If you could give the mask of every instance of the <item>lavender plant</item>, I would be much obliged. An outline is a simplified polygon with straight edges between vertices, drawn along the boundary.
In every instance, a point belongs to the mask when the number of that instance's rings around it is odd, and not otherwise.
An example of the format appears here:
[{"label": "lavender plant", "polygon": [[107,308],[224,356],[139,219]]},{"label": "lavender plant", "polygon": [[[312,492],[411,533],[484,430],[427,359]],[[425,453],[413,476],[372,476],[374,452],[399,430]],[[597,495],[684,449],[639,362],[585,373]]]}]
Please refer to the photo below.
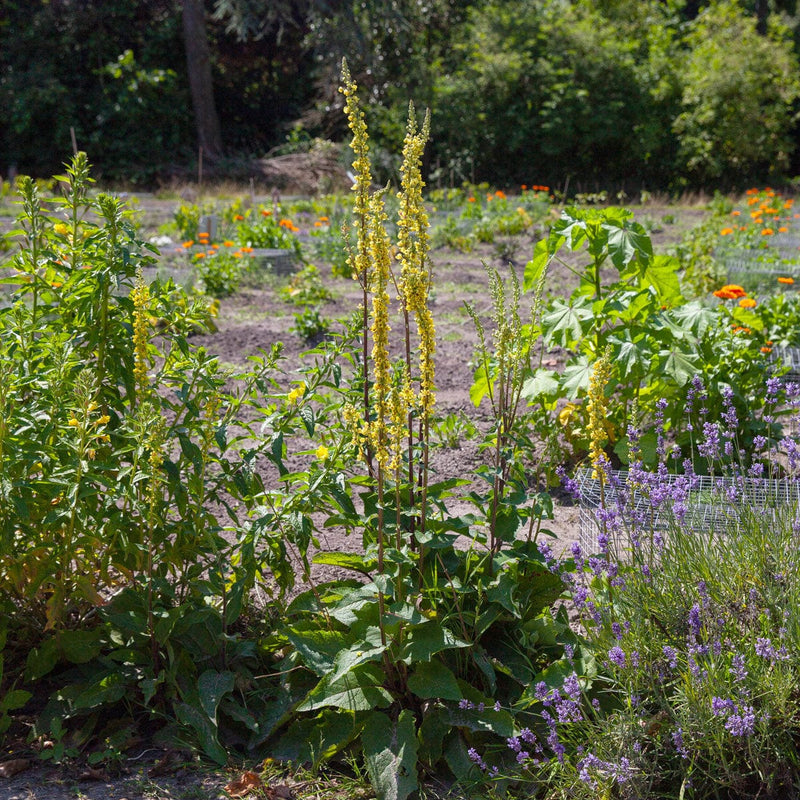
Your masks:
[{"label": "lavender plant", "polygon": [[[663,431],[666,404],[660,404],[657,434],[660,465],[650,470],[640,461],[640,432],[630,427],[631,464],[625,480],[599,460],[596,480],[606,483],[605,502],[597,511],[596,547],[587,553],[576,541],[560,567],[569,589],[580,643],[566,651],[557,681],[536,683],[523,698],[532,721],[508,739],[505,747],[472,753],[476,769],[483,777],[513,778],[543,797],[717,797],[790,796],[800,774],[797,734],[800,718],[796,664],[799,643],[797,557],[800,526],[797,435],[788,433],[765,447],[768,463],[781,464],[779,483],[750,459],[738,459],[731,420],[706,420],[693,442],[714,480],[698,477],[688,452],[678,454]],[[797,412],[800,386],[788,386],[789,404]],[[567,478],[567,485],[580,494],[579,484]],[[699,396],[704,389],[696,380],[693,387]],[[767,386],[765,392],[775,398],[775,386]],[[676,458],[685,472],[674,473]]]}]

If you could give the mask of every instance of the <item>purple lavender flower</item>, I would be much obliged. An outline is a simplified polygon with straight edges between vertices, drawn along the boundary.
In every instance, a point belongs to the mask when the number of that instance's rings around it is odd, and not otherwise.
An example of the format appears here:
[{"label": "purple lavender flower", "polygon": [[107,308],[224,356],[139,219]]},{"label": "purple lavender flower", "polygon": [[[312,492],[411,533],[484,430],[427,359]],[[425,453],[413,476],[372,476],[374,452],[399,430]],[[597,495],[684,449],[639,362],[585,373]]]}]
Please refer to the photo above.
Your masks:
[{"label": "purple lavender flower", "polygon": [[684,759],[688,758],[688,752],[684,744],[682,728],[681,727],[677,727],[671,736],[673,744],[678,754]]},{"label": "purple lavender flower", "polygon": [[689,612],[688,619],[688,623],[691,633],[694,637],[698,637],[701,632],[702,625],[700,612],[700,608],[698,604],[694,604]]},{"label": "purple lavender flower", "polygon": [[752,706],[746,706],[734,709],[736,712],[729,715],[725,723],[725,727],[733,736],[744,737],[752,735],[755,731],[755,727],[756,717]]},{"label": "purple lavender flower", "polygon": [[730,669],[730,672],[738,683],[743,683],[748,676],[748,672],[745,666],[745,660],[743,655],[739,654],[734,654],[732,658],[732,665]]},{"label": "purple lavender flower", "polygon": [[755,646],[755,651],[758,656],[770,660],[774,660],[776,652],[769,638],[762,637],[758,637]]},{"label": "purple lavender flower", "polygon": [[714,696],[711,702],[712,711],[715,716],[726,716],[735,710],[735,705],[731,699],[726,699]]},{"label": "purple lavender flower", "polygon": [[488,769],[487,765],[477,750],[473,747],[468,749],[468,756],[471,761],[478,766],[481,770],[485,771]]},{"label": "purple lavender flower", "polygon": [[512,750],[518,753],[521,751],[522,747],[519,737],[511,737],[507,739],[507,746]]},{"label": "purple lavender flower", "polygon": [[668,662],[669,667],[674,670],[677,669],[678,664],[677,659],[678,651],[674,648],[665,644],[662,648],[663,653]]},{"label": "purple lavender flower", "polygon": [[544,681],[540,681],[535,688],[535,695],[536,699],[542,701],[546,700],[549,696],[549,689],[547,685]]},{"label": "purple lavender flower", "polygon": [[614,646],[609,651],[608,655],[610,661],[620,668],[625,668],[626,656],[624,650],[618,646]]},{"label": "purple lavender flower", "polygon": [[571,552],[576,566],[576,570],[581,571],[583,570],[584,562],[582,550],[580,544],[577,542],[573,542],[570,547]]},{"label": "purple lavender flower", "polygon": [[611,626],[612,634],[617,641],[621,640],[623,635],[621,625],[617,622],[613,622]]},{"label": "purple lavender flower", "polygon": [[577,676],[574,672],[564,680],[562,688],[570,698],[575,699],[579,698],[581,694],[581,687]]}]

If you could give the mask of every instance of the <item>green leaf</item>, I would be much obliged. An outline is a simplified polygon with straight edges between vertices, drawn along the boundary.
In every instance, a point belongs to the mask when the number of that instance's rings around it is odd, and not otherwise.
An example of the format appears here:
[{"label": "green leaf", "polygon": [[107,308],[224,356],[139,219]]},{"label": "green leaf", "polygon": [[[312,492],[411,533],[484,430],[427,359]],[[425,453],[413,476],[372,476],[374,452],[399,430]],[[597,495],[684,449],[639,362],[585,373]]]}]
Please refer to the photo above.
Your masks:
[{"label": "green leaf", "polygon": [[103,632],[102,628],[96,628],[92,630],[73,630],[60,632],[57,637],[62,651],[66,659],[72,663],[79,664],[87,663],[99,655],[102,645]]},{"label": "green leaf", "polygon": [[5,694],[0,702],[0,711],[5,712],[22,708],[32,696],[30,692],[23,690],[11,690]]},{"label": "green leaf", "polygon": [[413,627],[407,634],[407,638],[396,659],[409,664],[431,660],[431,656],[443,650],[447,649],[468,647],[468,644],[455,638],[450,631],[444,628],[438,620],[433,620]]},{"label": "green leaf", "polygon": [[716,324],[719,318],[719,312],[704,305],[698,301],[693,301],[669,311],[668,314],[684,328],[693,331],[697,337],[702,337],[708,329]]},{"label": "green leaf", "polygon": [[329,673],[333,668],[335,658],[349,643],[347,633],[320,627],[319,621],[307,621],[293,624],[287,631],[288,638],[303,659],[303,663],[317,675],[321,677]]},{"label": "green leaf", "polygon": [[592,367],[585,356],[581,356],[576,362],[567,366],[564,371],[563,376],[562,383],[568,399],[572,399],[576,398],[581,390],[585,391],[588,390]]},{"label": "green leaf", "polygon": [[649,236],[641,226],[635,223],[629,223],[625,225],[606,224],[602,225],[607,232],[607,243],[609,255],[615,267],[621,271],[629,264],[635,260],[645,264],[649,261],[653,254],[651,241]]},{"label": "green leaf", "polygon": [[336,551],[322,551],[314,555],[312,563],[339,567],[356,571],[368,575],[375,569],[376,561],[374,558],[369,558],[361,554]]},{"label": "green leaf", "polygon": [[227,754],[218,741],[216,728],[204,713],[198,707],[185,703],[179,703],[176,707],[176,715],[180,723],[193,731],[206,755],[218,764],[223,765],[227,762]]},{"label": "green leaf", "polygon": [[679,263],[676,258],[660,254],[654,257],[643,274],[643,281],[654,288],[662,305],[671,305],[679,303],[682,299],[678,276]]},{"label": "green leaf", "polygon": [[542,368],[538,368],[533,375],[524,382],[522,390],[522,396],[531,404],[543,396],[548,397],[556,396],[559,392],[560,388],[560,384],[557,372]]},{"label": "green leaf", "polygon": [[549,264],[552,257],[550,252],[548,240],[543,238],[535,245],[533,259],[527,263],[524,271],[523,282],[523,288],[525,292],[529,291],[537,286]]},{"label": "green leaf", "polygon": [[233,691],[235,680],[234,672],[229,671],[219,672],[210,669],[203,672],[198,679],[198,689],[201,706],[211,721],[216,723],[218,706],[222,698],[227,694]]},{"label": "green leaf", "polygon": [[671,378],[679,385],[685,385],[697,372],[697,366],[688,356],[676,350],[667,350],[659,352],[660,367],[660,371]]},{"label": "green leaf", "polygon": [[620,372],[620,376],[624,379],[635,373],[640,374],[646,366],[646,360],[642,357],[645,350],[641,343],[630,341],[623,341],[612,339],[612,343],[616,346],[616,352],[613,360],[617,365]]},{"label": "green leaf", "polygon": [[51,638],[44,641],[40,647],[31,651],[30,652],[26,661],[26,667],[23,680],[27,683],[37,680],[47,674],[55,667],[59,660],[58,646],[55,638]]},{"label": "green leaf", "polygon": [[593,318],[593,314],[591,309],[580,305],[572,306],[557,299],[552,302],[549,309],[542,317],[542,328],[547,337],[566,347],[572,347],[584,334],[582,323]]},{"label": "green leaf", "polygon": [[402,711],[396,720],[392,720],[382,713],[375,712],[367,718],[362,737],[362,745],[366,764],[372,785],[376,792],[378,800],[404,800],[417,789],[417,753],[418,745],[416,736],[413,712],[407,709]]},{"label": "green leaf", "polygon": [[436,707],[424,714],[418,733],[419,748],[418,755],[420,761],[431,767],[435,767],[442,757],[444,738],[451,731],[446,712],[441,707]]},{"label": "green leaf", "polygon": [[419,697],[425,699],[461,700],[463,696],[452,671],[439,661],[433,660],[429,662],[423,662],[416,665],[408,680],[408,689]]},{"label": "green leaf", "polygon": [[381,658],[382,653],[386,650],[388,645],[382,641],[381,629],[377,626],[371,626],[366,628],[361,638],[346,649],[339,652],[335,658],[333,668],[326,678],[329,682],[334,683],[357,666],[366,663],[376,661]]},{"label": "green leaf", "polygon": [[312,711],[327,707],[334,707],[352,711],[366,711],[389,706],[393,701],[392,695],[383,687],[385,676],[380,666],[374,663],[368,663],[357,666],[333,683],[324,678],[312,689],[297,709],[297,711]]},{"label": "green leaf", "polygon": [[270,747],[270,756],[279,760],[311,765],[313,770],[322,762],[333,757],[353,740],[359,733],[361,725],[356,723],[356,717],[352,712],[329,709],[325,709],[315,717],[296,720],[274,746]]},{"label": "green leaf", "polygon": [[473,377],[473,382],[469,391],[470,399],[477,408],[479,406],[483,398],[489,394],[491,386],[486,367],[482,363],[475,371]]}]

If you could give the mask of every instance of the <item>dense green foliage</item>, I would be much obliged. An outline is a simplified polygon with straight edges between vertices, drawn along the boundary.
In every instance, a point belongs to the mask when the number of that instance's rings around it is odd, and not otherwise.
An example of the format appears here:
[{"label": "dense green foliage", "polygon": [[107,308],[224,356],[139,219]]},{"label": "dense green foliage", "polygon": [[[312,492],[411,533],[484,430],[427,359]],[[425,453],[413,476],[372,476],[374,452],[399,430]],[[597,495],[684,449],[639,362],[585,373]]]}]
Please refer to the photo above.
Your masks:
[{"label": "dense green foliage", "polygon": [[[271,148],[302,149],[317,136],[338,139],[344,135],[336,90],[340,59],[346,55],[369,98],[366,110],[374,135],[373,159],[379,173],[393,172],[403,135],[405,110],[410,95],[432,109],[435,125],[425,164],[435,181],[487,180],[506,185],[536,181],[577,191],[617,185],[674,189],[776,179],[796,172],[797,15],[792,3],[694,2],[551,0],[441,0],[423,5],[413,2],[343,3],[333,15],[323,2],[273,3],[220,0],[206,7],[214,91],[227,155],[218,168],[231,171],[240,156],[262,155]],[[143,183],[171,174],[191,174],[197,151],[181,23],[181,5],[175,0],[151,0],[147,2],[23,3],[4,0],[0,17],[0,105],[9,111],[0,132],[3,171],[13,164],[26,173],[50,175],[71,150],[70,127],[74,128],[79,147],[88,151],[103,177]]]}]

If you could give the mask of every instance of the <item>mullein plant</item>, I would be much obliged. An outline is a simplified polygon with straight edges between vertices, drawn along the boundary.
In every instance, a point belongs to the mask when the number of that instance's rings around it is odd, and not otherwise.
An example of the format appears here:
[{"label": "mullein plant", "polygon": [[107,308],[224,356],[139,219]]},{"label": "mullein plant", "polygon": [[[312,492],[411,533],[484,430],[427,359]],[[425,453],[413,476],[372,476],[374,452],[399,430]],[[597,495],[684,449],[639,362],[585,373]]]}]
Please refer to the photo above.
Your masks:
[{"label": "mullein plant", "polygon": [[[326,524],[362,533],[364,553],[318,553],[316,562],[357,571],[361,578],[315,585],[292,601],[272,646],[283,667],[282,690],[291,705],[264,735],[271,755],[318,764],[357,743],[378,797],[402,800],[417,789],[419,769],[438,769],[444,761],[459,778],[470,770],[468,750],[489,735],[513,730],[514,705],[531,681],[549,662],[568,626],[548,615],[549,606],[562,590],[561,580],[550,572],[528,525],[528,496],[516,416],[537,327],[523,325],[518,315],[519,287],[513,289],[514,309],[505,308],[503,283],[498,276],[493,285],[498,320],[502,319],[500,371],[490,374],[501,418],[496,429],[501,469],[513,459],[513,469],[501,476],[494,498],[478,500],[494,538],[486,537],[487,522],[476,515],[452,516],[446,499],[464,480],[433,481],[429,460],[431,420],[435,410],[435,329],[429,301],[432,283],[427,216],[422,197],[421,159],[429,133],[428,117],[419,125],[412,105],[403,150],[396,244],[387,235],[387,190],[371,191],[367,133],[355,86],[345,66],[343,72],[345,107],[353,134],[355,195],[350,267],[362,290],[363,306],[358,313],[360,352],[353,357],[354,377],[341,413],[350,440],[344,445],[336,428],[315,453],[319,475],[308,479],[314,511],[331,508]],[[286,397],[309,415],[322,399],[310,371],[304,384]],[[286,498],[272,505],[270,521],[299,498],[288,475]],[[290,532],[287,547],[310,538]],[[498,472],[491,463],[484,474]]]}]

